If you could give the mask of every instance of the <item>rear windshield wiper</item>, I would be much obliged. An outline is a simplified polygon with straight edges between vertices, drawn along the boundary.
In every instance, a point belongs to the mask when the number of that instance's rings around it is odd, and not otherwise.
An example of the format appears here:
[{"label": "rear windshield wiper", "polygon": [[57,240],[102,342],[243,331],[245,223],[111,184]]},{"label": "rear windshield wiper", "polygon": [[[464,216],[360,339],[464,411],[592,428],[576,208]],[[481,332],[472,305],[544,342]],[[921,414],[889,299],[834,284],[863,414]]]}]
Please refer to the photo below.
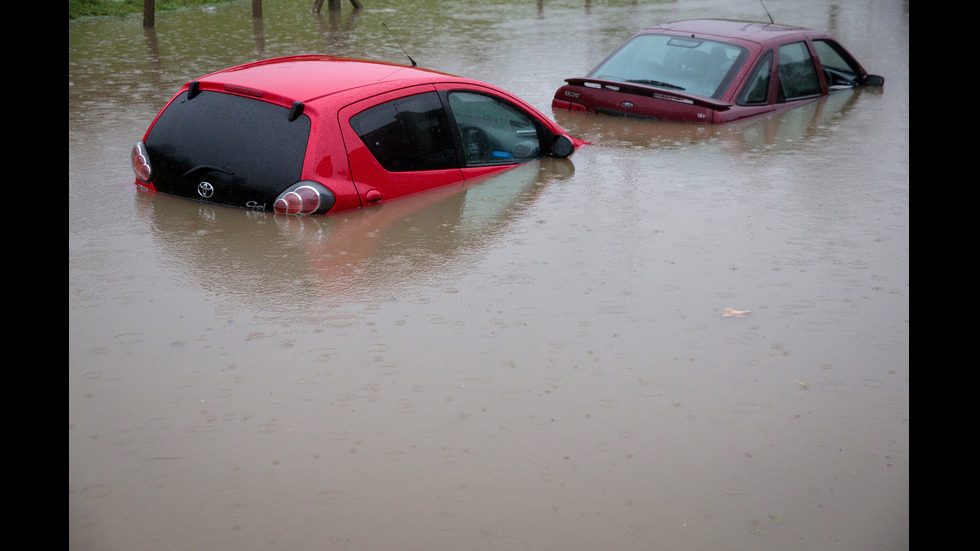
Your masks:
[{"label": "rear windshield wiper", "polygon": [[625,82],[627,82],[655,86],[670,89],[682,91],[686,89],[683,87],[659,81],[654,80],[632,79]]}]

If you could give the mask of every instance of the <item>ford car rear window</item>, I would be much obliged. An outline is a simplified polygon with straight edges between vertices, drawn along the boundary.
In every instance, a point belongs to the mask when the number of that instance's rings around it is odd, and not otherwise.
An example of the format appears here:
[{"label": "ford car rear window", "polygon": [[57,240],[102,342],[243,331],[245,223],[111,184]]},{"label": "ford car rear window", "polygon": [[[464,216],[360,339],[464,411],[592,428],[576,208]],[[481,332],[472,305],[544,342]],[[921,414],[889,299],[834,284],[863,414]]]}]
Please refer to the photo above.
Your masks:
[{"label": "ford car rear window", "polygon": [[748,55],[744,48],[731,44],[714,41],[654,34],[635,36],[590,74],[590,78],[642,84],[681,92],[705,98],[718,98],[723,94]]}]

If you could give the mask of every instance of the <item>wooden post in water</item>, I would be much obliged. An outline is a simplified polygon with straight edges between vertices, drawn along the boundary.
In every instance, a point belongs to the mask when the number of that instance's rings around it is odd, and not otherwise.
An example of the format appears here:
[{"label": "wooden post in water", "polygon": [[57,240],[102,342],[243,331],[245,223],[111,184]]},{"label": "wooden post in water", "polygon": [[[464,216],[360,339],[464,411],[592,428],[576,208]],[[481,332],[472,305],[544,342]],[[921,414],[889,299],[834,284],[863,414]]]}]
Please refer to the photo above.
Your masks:
[{"label": "wooden post in water", "polygon": [[[341,0],[328,0],[328,11],[340,11],[341,7]],[[321,11],[324,0],[314,0],[313,13],[320,13]],[[359,10],[363,8],[360,0],[350,0],[351,3],[355,10]]]},{"label": "wooden post in water", "polygon": [[144,7],[143,20],[143,28],[153,28],[155,25],[155,0],[144,0],[143,3]]},{"label": "wooden post in water", "polygon": [[253,18],[262,18],[263,14],[262,13],[262,0],[252,0],[252,14]]}]

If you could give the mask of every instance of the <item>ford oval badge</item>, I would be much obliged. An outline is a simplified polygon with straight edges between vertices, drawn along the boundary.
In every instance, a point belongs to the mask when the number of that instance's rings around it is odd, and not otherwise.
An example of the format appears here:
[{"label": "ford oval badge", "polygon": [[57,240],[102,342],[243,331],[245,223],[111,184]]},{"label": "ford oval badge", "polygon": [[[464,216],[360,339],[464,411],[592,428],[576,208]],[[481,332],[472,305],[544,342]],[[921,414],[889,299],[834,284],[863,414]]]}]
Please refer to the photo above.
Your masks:
[{"label": "ford oval badge", "polygon": [[621,103],[621,106],[628,109],[633,107],[635,105],[631,102],[627,101]]}]

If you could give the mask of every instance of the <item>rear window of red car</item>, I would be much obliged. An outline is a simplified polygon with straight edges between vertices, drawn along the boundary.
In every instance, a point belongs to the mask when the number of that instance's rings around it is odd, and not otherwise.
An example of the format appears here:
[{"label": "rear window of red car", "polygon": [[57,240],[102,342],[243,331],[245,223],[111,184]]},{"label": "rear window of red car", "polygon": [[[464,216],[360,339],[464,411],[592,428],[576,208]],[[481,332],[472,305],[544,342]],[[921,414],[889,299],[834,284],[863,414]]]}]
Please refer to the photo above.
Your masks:
[{"label": "rear window of red car", "polygon": [[303,115],[290,122],[288,108],[241,96],[207,91],[203,91],[191,97],[186,91],[173,100],[153,126],[145,142],[155,169],[155,183],[160,191],[169,191],[180,187],[190,172],[215,168],[246,188],[255,189],[263,188],[274,194],[300,179],[311,125],[309,117]]}]

